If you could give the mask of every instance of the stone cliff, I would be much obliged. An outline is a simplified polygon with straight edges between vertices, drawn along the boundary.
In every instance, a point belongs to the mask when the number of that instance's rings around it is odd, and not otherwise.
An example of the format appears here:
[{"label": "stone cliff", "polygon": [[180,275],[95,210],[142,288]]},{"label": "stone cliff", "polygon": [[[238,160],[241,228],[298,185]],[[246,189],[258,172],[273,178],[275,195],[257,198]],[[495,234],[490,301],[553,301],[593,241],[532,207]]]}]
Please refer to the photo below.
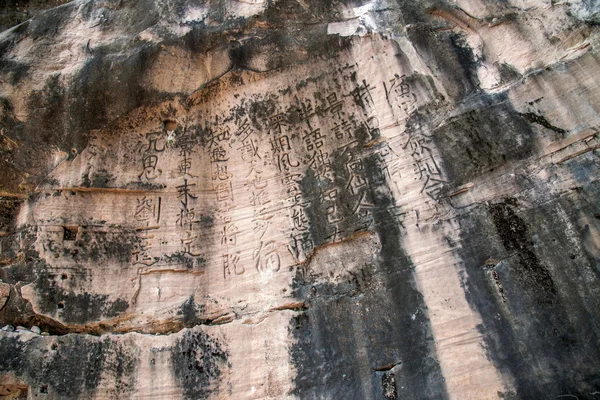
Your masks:
[{"label": "stone cliff", "polygon": [[0,399],[40,399],[600,399],[600,7],[595,1],[515,0],[333,1],[311,0],[90,0],[58,1],[11,0],[0,13],[0,327]]}]

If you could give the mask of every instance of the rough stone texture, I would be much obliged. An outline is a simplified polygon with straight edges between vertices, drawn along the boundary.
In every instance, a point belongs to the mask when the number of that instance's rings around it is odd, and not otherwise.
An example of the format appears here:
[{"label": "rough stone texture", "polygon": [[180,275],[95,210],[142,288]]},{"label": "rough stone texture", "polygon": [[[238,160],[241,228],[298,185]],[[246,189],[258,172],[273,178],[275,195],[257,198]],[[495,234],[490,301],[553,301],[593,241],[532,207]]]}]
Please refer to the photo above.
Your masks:
[{"label": "rough stone texture", "polygon": [[8,284],[0,281],[0,310],[5,306],[8,301],[10,294],[10,290],[11,286]]},{"label": "rough stone texture", "polygon": [[95,399],[222,399],[594,399],[600,397],[600,159],[599,6],[593,1],[514,0],[340,1],[303,0],[249,1],[78,0],[70,2],[12,1],[0,13],[0,230],[0,325],[40,327],[42,335],[24,329],[0,331],[0,398]]}]

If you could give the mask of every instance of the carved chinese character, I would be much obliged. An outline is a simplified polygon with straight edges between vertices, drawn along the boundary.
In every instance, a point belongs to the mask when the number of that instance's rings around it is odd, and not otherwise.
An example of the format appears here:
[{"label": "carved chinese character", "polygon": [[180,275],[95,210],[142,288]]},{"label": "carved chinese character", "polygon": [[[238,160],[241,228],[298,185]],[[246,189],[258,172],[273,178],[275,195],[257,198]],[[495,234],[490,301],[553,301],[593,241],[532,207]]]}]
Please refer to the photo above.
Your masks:
[{"label": "carved chinese character", "polygon": [[440,179],[436,179],[428,176],[424,185],[420,192],[425,191],[428,196],[432,199],[436,201],[440,199],[444,185],[446,182]]},{"label": "carved chinese character", "polygon": [[143,176],[147,179],[155,179],[162,174],[162,169],[157,168],[158,158],[156,155],[151,154],[149,155],[145,155],[142,160],[143,168],[142,173],[137,177],[140,178]]},{"label": "carved chinese character", "polygon": [[200,254],[193,251],[195,248],[198,237],[197,235],[193,235],[191,231],[186,231],[186,237],[181,239],[180,240],[184,249],[184,252],[190,255],[195,256],[199,256]]},{"label": "carved chinese character", "polygon": [[395,74],[394,78],[390,79],[388,83],[383,82],[385,93],[389,104],[392,95],[397,98],[410,97],[410,85],[406,82],[405,75],[400,76],[397,74]]},{"label": "carved chinese character", "polygon": [[237,239],[238,229],[236,225],[232,223],[232,224],[225,225],[221,231],[221,243],[222,245],[231,246],[235,246],[237,242]]},{"label": "carved chinese character", "polygon": [[307,151],[312,151],[320,148],[323,146],[325,135],[322,135],[320,129],[316,129],[312,131],[307,133],[303,138],[305,145]]},{"label": "carved chinese character", "polygon": [[219,142],[228,141],[230,140],[231,136],[231,134],[229,128],[226,127],[223,131],[216,136],[216,138]]},{"label": "carved chinese character", "polygon": [[308,167],[312,168],[315,172],[317,176],[321,178],[326,179],[332,180],[333,176],[329,154],[319,149],[314,152],[308,159]]},{"label": "carved chinese character", "polygon": [[266,233],[267,229],[271,224],[272,215],[264,215],[256,212],[253,221],[253,233],[255,238],[262,239]]},{"label": "carved chinese character", "polygon": [[231,269],[233,269],[235,275],[240,275],[244,274],[245,268],[239,264],[240,259],[239,255],[235,254],[222,254],[223,269],[224,279],[227,279],[231,274]]},{"label": "carved chinese character", "polygon": [[328,111],[335,116],[336,116],[341,119],[341,112],[343,108],[343,102],[340,98],[339,100],[336,92],[329,94],[326,98],[328,105],[328,107],[323,111],[327,112]]},{"label": "carved chinese character", "polygon": [[190,135],[186,132],[179,136],[176,140],[176,144],[175,142],[176,147],[180,149],[179,155],[182,156],[189,156],[193,151],[193,146],[195,145],[195,141],[190,137]]},{"label": "carved chinese character", "polygon": [[271,202],[268,198],[267,193],[263,190],[257,190],[251,192],[250,201],[252,206],[256,207],[266,205]]},{"label": "carved chinese character", "polygon": [[254,129],[251,126],[247,118],[245,118],[238,127],[237,131],[235,133],[236,136],[239,137],[241,142],[244,143],[249,136],[253,133],[254,133]]},{"label": "carved chinese character", "polygon": [[142,148],[143,152],[142,157],[142,161],[143,171],[138,177],[140,180],[143,175],[147,179],[156,179],[162,172],[162,170],[157,168],[158,160],[158,156],[154,153],[159,153],[164,151],[165,147],[164,143],[161,147],[158,143],[159,139],[161,139],[161,133],[154,132],[146,135],[148,142],[145,148]]},{"label": "carved chinese character", "polygon": [[270,271],[275,272],[279,271],[281,267],[281,263],[280,256],[275,246],[275,241],[272,240],[264,244],[261,240],[258,248],[254,250],[253,257],[257,271],[261,272]]},{"label": "carved chinese character", "polygon": [[182,227],[187,225],[191,231],[194,224],[198,224],[201,222],[196,218],[195,209],[191,208],[192,209],[181,209],[176,221],[176,224]]},{"label": "carved chinese character", "polygon": [[416,158],[414,161],[415,170],[419,175],[419,179],[423,179],[428,176],[435,175],[440,175],[441,172],[437,164],[433,158],[424,159]]},{"label": "carved chinese character", "polygon": [[293,222],[293,228],[299,231],[304,231],[308,229],[308,219],[307,219],[303,208],[299,206],[292,208],[292,214],[291,218]]},{"label": "carved chinese character", "polygon": [[192,199],[197,199],[197,196],[191,194],[190,191],[190,187],[192,186],[196,186],[196,184],[188,184],[188,183],[187,179],[184,179],[184,184],[176,187],[176,188],[178,192],[178,198],[180,198],[181,203],[185,211],[186,210],[188,209],[189,200]]},{"label": "carved chinese character", "polygon": [[138,233],[139,242],[135,244],[132,253],[134,265],[141,264],[146,266],[150,266],[156,263],[158,261],[153,257],[151,257],[150,252],[152,248],[152,239],[154,239],[154,235],[150,235],[148,230],[143,233]]},{"label": "carved chinese character", "polygon": [[312,252],[314,248],[314,244],[310,236],[309,232],[299,232],[291,235],[290,242],[288,246],[288,249],[294,258],[298,261],[304,261]]},{"label": "carved chinese character", "polygon": [[146,149],[144,149],[144,153],[147,153],[162,152],[166,149],[164,143],[161,148],[158,143],[158,141],[162,138],[162,134],[158,132],[147,133],[146,137],[148,141],[148,143]]},{"label": "carved chinese character", "polygon": [[368,139],[370,141],[377,139],[381,136],[379,126],[379,121],[377,117],[371,117],[361,123],[369,136]]},{"label": "carved chinese character", "polygon": [[354,126],[351,124],[346,120],[342,120],[341,125],[336,122],[334,124],[333,130],[332,130],[338,140],[344,139],[346,136],[349,140],[353,138],[353,134]]},{"label": "carved chinese character", "polygon": [[229,160],[228,156],[227,158],[227,153],[225,149],[222,149],[224,148],[220,146],[211,150],[210,155],[211,161],[214,162],[224,162]]},{"label": "carved chinese character", "polygon": [[275,153],[281,153],[289,151],[291,151],[291,148],[289,139],[287,135],[283,135],[272,139],[270,140],[272,151]]},{"label": "carved chinese character", "polygon": [[334,224],[340,222],[345,218],[339,213],[338,213],[336,201],[337,201],[338,190],[339,189],[336,188],[320,193],[320,200],[326,207],[326,211],[328,222]]},{"label": "carved chinese character", "polygon": [[362,160],[352,160],[348,162],[346,166],[349,172],[349,179],[347,184],[346,189],[350,188],[352,194],[355,195],[360,192],[360,190],[367,186],[367,182],[364,176],[364,169]]},{"label": "carved chinese character", "polygon": [[293,196],[300,194],[302,190],[299,182],[302,178],[302,174],[287,174],[282,178],[282,182],[283,182],[286,188],[286,193]]},{"label": "carved chinese character", "polygon": [[145,196],[140,199],[136,199],[137,201],[136,212],[135,210],[134,219],[137,221],[141,221],[145,222],[150,220],[151,217],[156,217],[157,223],[160,219],[160,205],[161,197],[158,198],[158,216],[157,213],[157,205],[152,201],[154,200]]},{"label": "carved chinese character", "polygon": [[215,180],[227,180],[231,178],[232,174],[228,173],[228,169],[226,164],[219,164],[215,163],[214,166],[214,171],[212,179]]},{"label": "carved chinese character", "polygon": [[212,148],[221,146],[219,142],[228,141],[231,136],[229,128],[225,128],[221,133],[215,134],[215,132],[210,129],[208,129],[203,139],[205,146],[210,150],[214,149]]},{"label": "carved chinese character", "polygon": [[227,200],[233,201],[233,197],[232,186],[230,181],[226,181],[228,182],[222,182],[218,184],[216,189],[217,199],[220,202],[225,201],[229,201]]},{"label": "carved chinese character", "polygon": [[296,96],[296,100],[299,104],[296,110],[298,114],[300,121],[306,123],[309,129],[312,129],[310,122],[310,118],[312,118],[315,114],[312,104],[310,100],[305,101],[299,101]]},{"label": "carved chinese character", "polygon": [[291,171],[292,168],[296,168],[301,164],[296,160],[295,162],[292,158],[288,153],[277,154],[277,166],[280,172],[287,172]]},{"label": "carved chinese character", "polygon": [[400,76],[396,73],[394,77],[387,82],[383,82],[387,102],[394,112],[394,104],[408,115],[416,109],[417,101],[416,95],[412,92],[409,84],[405,76],[405,75]]},{"label": "carved chinese character", "polygon": [[367,111],[374,109],[374,102],[371,93],[375,88],[370,86],[363,78],[362,84],[357,84],[356,88],[350,93],[353,98],[354,102],[364,110]]},{"label": "carved chinese character", "polygon": [[249,139],[242,142],[243,144],[238,149],[241,154],[242,160],[246,162],[250,162],[257,158],[261,158],[258,152],[258,148],[255,144],[253,140]]},{"label": "carved chinese character", "polygon": [[282,127],[288,126],[287,125],[287,123],[285,115],[286,114],[280,113],[270,117],[268,121],[269,126],[268,129],[268,133],[277,133],[281,134],[282,132]]}]

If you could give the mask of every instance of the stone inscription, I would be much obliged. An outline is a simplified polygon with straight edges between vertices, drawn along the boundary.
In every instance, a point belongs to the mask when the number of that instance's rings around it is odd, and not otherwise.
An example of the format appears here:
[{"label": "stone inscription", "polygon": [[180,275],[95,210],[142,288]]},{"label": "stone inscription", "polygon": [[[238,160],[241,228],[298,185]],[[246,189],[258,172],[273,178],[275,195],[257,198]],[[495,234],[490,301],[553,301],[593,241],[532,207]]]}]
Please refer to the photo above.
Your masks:
[{"label": "stone inscription", "polygon": [[[179,210],[174,221],[164,221],[179,232],[180,252],[193,257],[206,256],[201,244],[201,226],[197,204],[213,203],[215,226],[218,232],[218,262],[222,267],[223,279],[228,280],[250,273],[276,273],[282,269],[285,257],[291,256],[296,263],[306,261],[317,246],[338,241],[356,233],[370,229],[375,222],[374,213],[386,211],[402,226],[406,213],[393,199],[384,211],[375,206],[374,197],[382,187],[395,183],[397,193],[404,189],[396,185],[411,163],[413,180],[422,182],[420,192],[435,202],[440,199],[445,183],[430,137],[423,133],[395,135],[403,141],[388,141],[382,134],[380,124],[381,118],[404,122],[426,99],[419,99],[411,84],[411,76],[392,72],[388,78],[378,81],[357,78],[355,64],[341,67],[317,84],[308,86],[299,83],[277,95],[272,92],[261,99],[243,98],[227,112],[201,113],[197,120],[173,131],[148,133],[140,153],[140,180],[154,180],[167,173],[160,159],[177,155],[177,170],[167,172],[178,181],[170,180],[166,190],[176,193]],[[148,263],[162,256],[149,256],[158,226],[149,223],[140,228],[140,244],[133,255],[135,263]],[[210,170],[211,194],[208,198],[192,169],[200,160],[207,160]],[[367,174],[367,162],[377,166],[378,174]],[[139,204],[161,204],[159,199],[146,199]],[[135,223],[146,224],[146,219],[138,219],[137,208]],[[260,109],[257,104],[269,105]]]}]

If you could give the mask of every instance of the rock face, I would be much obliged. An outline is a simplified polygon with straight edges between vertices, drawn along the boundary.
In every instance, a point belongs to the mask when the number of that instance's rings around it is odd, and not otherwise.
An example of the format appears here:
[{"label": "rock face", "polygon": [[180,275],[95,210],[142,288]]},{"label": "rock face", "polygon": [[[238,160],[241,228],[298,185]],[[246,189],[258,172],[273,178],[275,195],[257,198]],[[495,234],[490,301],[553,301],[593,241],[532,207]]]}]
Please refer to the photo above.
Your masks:
[{"label": "rock face", "polygon": [[595,399],[600,397],[600,209],[599,161],[600,87],[600,7],[593,1],[516,0],[394,1],[247,0],[243,1],[77,0],[44,10],[65,2],[19,1],[0,12],[5,29],[0,35],[0,280],[0,324],[42,329],[0,331],[0,398],[59,399],[286,399]]}]

